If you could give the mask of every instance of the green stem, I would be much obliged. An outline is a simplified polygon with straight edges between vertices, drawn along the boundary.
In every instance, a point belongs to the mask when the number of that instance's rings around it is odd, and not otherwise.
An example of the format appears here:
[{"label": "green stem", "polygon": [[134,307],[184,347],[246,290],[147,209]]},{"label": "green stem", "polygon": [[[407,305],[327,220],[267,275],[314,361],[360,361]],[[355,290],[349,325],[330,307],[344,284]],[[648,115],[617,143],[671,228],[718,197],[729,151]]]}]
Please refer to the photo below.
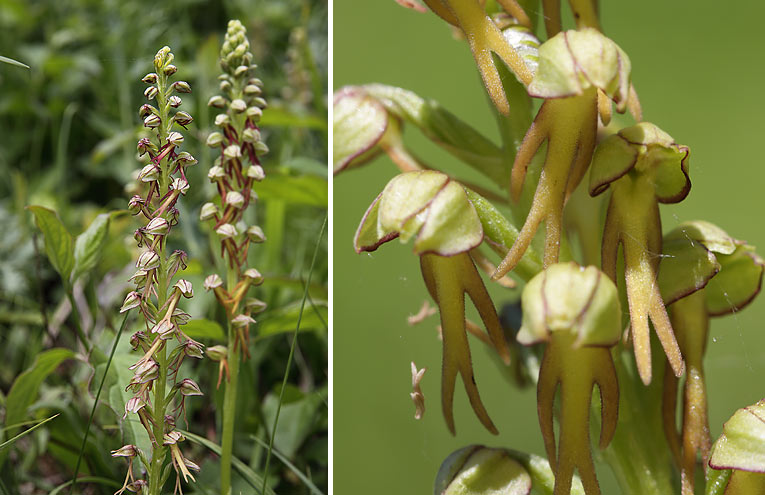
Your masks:
[{"label": "green stem", "polygon": [[74,319],[75,329],[77,336],[85,348],[86,354],[90,354],[91,348],[89,341],[81,326],[81,317],[73,293],[73,287],[68,284],[65,288],[71,306],[73,321]]},{"label": "green stem", "polygon": [[[235,431],[238,379],[241,349],[235,352],[236,338],[236,333],[230,321],[228,325],[228,361],[230,377],[225,386],[223,410],[223,417],[221,447],[221,495],[229,495],[231,491],[231,474],[233,451],[233,435]],[[233,292],[237,279],[237,270],[229,266],[227,273],[227,287],[229,292]],[[228,318],[232,318],[235,314],[229,314]]]},{"label": "green stem", "polygon": [[166,448],[162,444],[164,435],[165,413],[165,395],[167,372],[168,366],[165,346],[163,345],[154,355],[159,367],[159,375],[154,384],[154,409],[153,413],[154,421],[154,436],[158,444],[153,445],[153,449],[149,474],[149,495],[161,495],[162,483],[161,484],[162,470],[166,454]]}]

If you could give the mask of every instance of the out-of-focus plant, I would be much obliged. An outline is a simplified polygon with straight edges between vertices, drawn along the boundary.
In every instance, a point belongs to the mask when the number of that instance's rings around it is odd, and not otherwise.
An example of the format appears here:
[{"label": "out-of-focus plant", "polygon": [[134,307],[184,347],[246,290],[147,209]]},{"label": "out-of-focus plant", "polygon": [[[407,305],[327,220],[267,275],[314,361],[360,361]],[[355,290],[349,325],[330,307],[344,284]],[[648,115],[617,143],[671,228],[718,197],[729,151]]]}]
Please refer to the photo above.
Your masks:
[{"label": "out-of-focus plant", "polygon": [[[471,49],[499,124],[499,146],[440,105],[404,89],[376,84],[339,88],[334,97],[334,161],[336,174],[359,167],[385,152],[399,169],[363,215],[354,240],[356,252],[371,252],[390,240],[413,241],[427,291],[439,308],[443,344],[442,407],[448,429],[454,434],[453,389],[459,372],[475,415],[491,434],[498,432],[480,398],[473,373],[467,333],[480,338],[517,376],[528,377],[537,384],[537,410],[550,476],[542,477],[526,456],[510,450],[470,446],[456,452],[445,461],[436,480],[435,494],[601,494],[594,459],[608,462],[624,494],[691,494],[727,483],[728,477],[715,474],[715,468],[734,469],[727,493],[759,493],[763,488],[759,465],[725,453],[712,460],[703,361],[711,316],[734,312],[746,306],[759,291],[765,264],[752,248],[707,222],[689,222],[663,237],[658,205],[681,202],[690,192],[690,150],[654,124],[644,121],[626,52],[601,32],[596,0],[570,1],[576,29],[562,29],[560,2],[448,0],[399,1],[424,13],[429,9],[455,28]],[[448,175],[416,154],[402,137],[405,126],[418,127],[424,136],[493,183],[489,189]],[[504,286],[522,285],[522,323],[502,331],[478,267]],[[742,453],[759,437],[742,420],[726,427],[725,438],[737,438]],[[471,297],[489,336],[465,316],[465,292]],[[547,39],[542,43],[532,31],[538,11],[544,16]],[[416,373],[413,397],[420,418],[424,401]],[[600,436],[596,457],[589,432],[598,415]],[[682,422],[677,425],[678,389],[682,382]],[[483,244],[500,257],[496,266],[482,250]],[[728,440],[720,439],[714,453],[723,452]],[[542,99],[534,117],[532,98]],[[593,404],[593,389],[598,388],[600,401]],[[651,339],[651,325],[659,339]],[[543,222],[544,236],[536,235]]]}]

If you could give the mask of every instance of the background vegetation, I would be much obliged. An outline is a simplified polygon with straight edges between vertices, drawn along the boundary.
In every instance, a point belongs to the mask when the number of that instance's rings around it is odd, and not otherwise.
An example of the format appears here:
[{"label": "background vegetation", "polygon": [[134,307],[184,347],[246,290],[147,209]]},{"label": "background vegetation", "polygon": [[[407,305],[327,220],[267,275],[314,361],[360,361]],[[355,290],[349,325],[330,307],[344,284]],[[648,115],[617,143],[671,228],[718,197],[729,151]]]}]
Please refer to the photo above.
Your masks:
[{"label": "background vegetation", "polygon": [[[497,438],[486,432],[474,417],[460,385],[455,398],[456,438],[449,435],[440,412],[441,345],[437,340],[435,315],[416,327],[407,326],[406,317],[417,312],[427,295],[411,245],[392,245],[371,254],[355,255],[351,239],[365,209],[397,170],[385,156],[361,169],[340,175],[334,182],[334,377],[334,485],[336,494],[430,493],[439,464],[454,449],[476,442],[544,454],[537,420],[535,390],[518,391],[505,380],[479,342],[471,338],[477,381],[485,404],[501,433]],[[764,251],[765,227],[761,219],[765,208],[763,159],[756,151],[761,138],[763,107],[759,97],[765,68],[760,64],[765,48],[759,40],[759,20],[765,7],[746,2],[728,3],[723,11],[711,2],[628,2],[600,1],[603,31],[628,53],[646,119],[654,122],[691,150],[691,194],[682,204],[661,207],[665,232],[685,220],[706,219]],[[357,3],[350,0],[334,1],[334,90],[344,85],[380,82],[403,87],[432,98],[494,139],[494,119],[467,45],[452,39],[449,28],[432,13],[419,14],[390,1]],[[723,422],[738,408],[754,403],[765,395],[761,378],[765,372],[765,303],[758,299],[742,313],[712,322],[712,337],[706,357],[712,436],[719,435]],[[480,183],[482,178],[457,165],[455,160],[410,129],[404,139],[428,162]],[[429,368],[422,383],[427,408],[423,421],[414,420],[409,362]],[[598,473],[604,493],[616,493],[615,484],[607,467]],[[519,294],[494,290],[495,301],[515,300]]]},{"label": "background vegetation", "polygon": [[[75,319],[60,280],[44,254],[43,240],[25,206],[35,203],[55,209],[71,235],[79,235],[99,213],[125,209],[130,196],[126,191],[139,164],[135,146],[141,127],[137,108],[144,102],[142,76],[152,70],[153,55],[165,44],[173,47],[179,78],[190,82],[194,93],[185,96],[183,108],[195,118],[183,144],[200,162],[189,170],[190,193],[182,200],[180,229],[176,229],[170,247],[187,251],[190,263],[183,276],[193,282],[196,295],[187,309],[195,320],[187,333],[209,346],[226,341],[219,322],[226,323],[211,294],[204,294],[202,279],[214,271],[222,272],[207,228],[198,222],[199,207],[213,195],[206,175],[215,154],[203,145],[215,114],[205,103],[217,92],[218,55],[228,19],[239,18],[247,28],[268,104],[260,127],[270,150],[263,163],[268,177],[260,186],[256,218],[269,240],[250,252],[250,261],[267,279],[255,295],[270,305],[252,332],[251,358],[242,369],[235,455],[243,462],[235,473],[234,493],[256,493],[251,482],[263,473],[268,442],[314,246],[321,242],[289,382],[273,447],[292,467],[274,458],[268,483],[281,494],[326,492],[328,459],[327,264],[326,238],[319,239],[327,205],[326,160],[327,1],[319,0],[199,1],[49,1],[1,0],[0,5],[0,54],[27,63],[29,70],[0,63],[0,249],[0,425],[5,439],[19,431],[15,424],[60,415],[12,445],[0,447],[0,494],[44,494],[71,479],[101,374],[93,378],[94,367],[109,351],[121,321],[118,314],[137,253],[132,236],[138,225],[127,213],[114,215],[98,266],[73,287],[82,326],[97,349],[89,359],[75,340]],[[130,326],[123,335],[86,445],[80,474],[102,478],[98,484],[82,485],[82,493],[113,493],[125,477],[126,462],[109,457],[109,451],[122,446],[127,424],[121,424],[124,389],[135,354],[128,355]],[[223,389],[216,391],[217,363],[204,359],[184,373],[198,382],[206,397],[186,401],[189,430],[217,445]],[[218,459],[208,447],[186,443],[186,455],[202,466],[197,485],[188,486],[185,493],[217,493]],[[21,388],[9,400],[8,393],[23,371],[29,370]],[[43,354],[52,347],[66,350]]]}]

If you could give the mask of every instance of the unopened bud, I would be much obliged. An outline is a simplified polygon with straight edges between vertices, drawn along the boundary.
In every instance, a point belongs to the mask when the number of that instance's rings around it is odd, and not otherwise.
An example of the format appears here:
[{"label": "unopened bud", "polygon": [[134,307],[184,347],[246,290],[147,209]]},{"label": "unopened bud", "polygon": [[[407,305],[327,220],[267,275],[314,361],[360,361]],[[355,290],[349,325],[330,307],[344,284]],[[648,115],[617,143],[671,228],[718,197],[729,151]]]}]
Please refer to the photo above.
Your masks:
[{"label": "unopened bud", "polygon": [[178,108],[182,103],[182,99],[176,95],[173,95],[169,97],[168,101],[171,107],[176,108]]},{"label": "unopened bud", "polygon": [[235,226],[229,223],[225,223],[216,229],[216,233],[223,239],[227,239],[235,237],[237,235],[237,231]]},{"label": "unopened bud", "polygon": [[217,216],[218,212],[218,207],[213,203],[209,202],[204,204],[201,210],[200,215],[200,220],[203,221],[213,219]]},{"label": "unopened bud", "polygon": [[223,282],[220,276],[216,274],[213,274],[206,277],[204,281],[204,288],[208,291],[222,286]]},{"label": "unopened bud", "polygon": [[243,141],[251,143],[257,142],[261,140],[261,136],[259,131],[254,128],[246,128],[242,133],[242,137]]},{"label": "unopened bud", "polygon": [[141,211],[144,202],[143,198],[139,195],[135,195],[131,197],[128,203],[128,208],[131,213],[137,213]]},{"label": "unopened bud", "polygon": [[190,86],[187,82],[183,81],[177,81],[172,84],[172,88],[179,93],[191,93],[191,88]]},{"label": "unopened bud", "polygon": [[179,111],[174,115],[173,120],[177,123],[182,126],[186,126],[190,124],[193,120],[190,114],[184,111]]},{"label": "unopened bud", "polygon": [[136,264],[136,267],[142,270],[148,271],[154,269],[158,267],[160,263],[160,257],[156,252],[152,251],[144,251],[139,257]]},{"label": "unopened bud", "polygon": [[248,84],[244,89],[244,93],[249,96],[253,96],[258,95],[261,93],[261,89],[257,86],[252,84]]},{"label": "unopened bud", "polygon": [[259,182],[265,178],[265,173],[263,168],[259,165],[253,165],[248,168],[247,172],[247,176]]},{"label": "unopened bud", "polygon": [[151,220],[146,226],[144,230],[147,234],[156,235],[166,235],[169,231],[169,224],[166,219],[160,217],[156,217]]},{"label": "unopened bud", "polygon": [[151,100],[155,98],[158,93],[158,89],[154,86],[148,86],[144,92],[144,96],[149,100]]},{"label": "unopened bud", "polygon": [[223,135],[219,132],[213,132],[207,137],[206,144],[207,146],[213,148],[220,146],[223,141]]},{"label": "unopened bud", "polygon": [[247,104],[241,99],[235,99],[231,102],[230,107],[233,111],[237,113],[241,113],[245,111],[247,108]]},{"label": "unopened bud", "polygon": [[262,115],[262,109],[256,106],[249,106],[246,112],[247,117],[252,120],[252,121],[257,122],[261,119]]},{"label": "unopened bud", "polygon": [[197,164],[198,160],[189,153],[184,151],[179,153],[175,160],[176,163],[180,163],[184,166],[191,166]]},{"label": "unopened bud", "polygon": [[174,430],[168,433],[164,434],[163,445],[172,445],[182,441],[185,439],[180,432]]},{"label": "unopened bud", "polygon": [[241,209],[244,205],[245,198],[242,194],[236,191],[230,191],[226,193],[225,199],[226,204],[231,206],[237,209]]},{"label": "unopened bud", "polygon": [[263,142],[261,141],[257,141],[259,142],[254,143],[253,147],[258,155],[264,155],[268,153],[269,149],[267,145]]},{"label": "unopened bud", "polygon": [[251,242],[258,243],[263,243],[266,239],[265,235],[261,227],[255,225],[248,228],[246,232],[248,238]]},{"label": "unopened bud", "polygon": [[226,346],[220,345],[215,345],[217,346],[208,347],[206,352],[208,357],[212,360],[218,362],[227,359],[228,351]]},{"label": "unopened bud", "polygon": [[179,146],[184,140],[184,138],[182,134],[178,132],[174,131],[168,135],[167,140],[168,143],[175,146]]},{"label": "unopened bud", "polygon": [[132,309],[136,307],[140,306],[141,301],[141,297],[140,293],[133,291],[128,293],[120,310],[120,313],[123,313]]},{"label": "unopened bud", "polygon": [[228,115],[226,114],[217,114],[214,120],[214,125],[220,127],[227,125],[230,123],[230,119]]},{"label": "unopened bud", "polygon": [[208,173],[208,177],[213,183],[225,177],[225,172],[223,168],[218,165],[214,165],[216,166],[211,167]]},{"label": "unopened bud", "polygon": [[252,99],[251,103],[257,107],[264,109],[268,106],[266,100],[261,97],[256,97]]},{"label": "unopened bud", "polygon": [[164,74],[168,76],[173,75],[176,71],[177,73],[177,67],[171,64],[166,66],[163,70]]},{"label": "unopened bud", "polygon": [[154,114],[152,114],[147,116],[144,120],[144,126],[150,128],[154,128],[158,127],[161,123],[160,117]]},{"label": "unopened bud", "polygon": [[139,397],[132,397],[126,402],[125,407],[125,414],[123,417],[124,420],[126,418],[128,413],[138,413],[138,411],[146,405],[144,401]]},{"label": "unopened bud", "polygon": [[219,95],[215,95],[208,100],[208,106],[216,108],[225,108],[226,103],[226,99]]},{"label": "unopened bud", "polygon": [[219,84],[219,87],[222,92],[228,92],[231,88],[231,84],[226,79]]},{"label": "unopened bud", "polygon": [[262,284],[264,279],[262,275],[258,270],[253,268],[249,268],[244,272],[244,276],[250,280],[252,285],[258,285]]},{"label": "unopened bud", "polygon": [[139,114],[140,118],[144,118],[152,114],[158,114],[158,111],[152,105],[148,104],[145,104],[141,106],[139,110]]},{"label": "unopened bud", "polygon": [[204,354],[204,347],[202,344],[191,339],[189,339],[184,343],[183,350],[184,354],[188,357],[199,359],[203,358]]},{"label": "unopened bud", "polygon": [[142,82],[146,83],[147,84],[155,84],[157,81],[158,77],[156,73],[148,73],[142,78]]}]

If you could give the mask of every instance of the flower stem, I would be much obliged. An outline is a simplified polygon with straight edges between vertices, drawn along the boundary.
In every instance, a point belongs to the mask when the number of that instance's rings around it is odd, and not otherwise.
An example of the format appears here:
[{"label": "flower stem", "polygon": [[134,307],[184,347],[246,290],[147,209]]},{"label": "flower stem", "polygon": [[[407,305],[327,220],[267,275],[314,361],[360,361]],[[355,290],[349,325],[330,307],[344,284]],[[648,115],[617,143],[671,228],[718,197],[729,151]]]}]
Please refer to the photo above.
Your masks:
[{"label": "flower stem", "polygon": [[[228,329],[228,361],[230,377],[225,386],[223,410],[223,417],[221,447],[221,495],[229,495],[231,488],[231,471],[233,451],[233,435],[235,428],[238,379],[241,350],[236,350],[236,332],[229,320]],[[233,291],[237,278],[237,271],[229,267],[227,275],[228,291]],[[244,346],[244,341],[239,343]],[[233,317],[230,313],[229,318]]]}]

